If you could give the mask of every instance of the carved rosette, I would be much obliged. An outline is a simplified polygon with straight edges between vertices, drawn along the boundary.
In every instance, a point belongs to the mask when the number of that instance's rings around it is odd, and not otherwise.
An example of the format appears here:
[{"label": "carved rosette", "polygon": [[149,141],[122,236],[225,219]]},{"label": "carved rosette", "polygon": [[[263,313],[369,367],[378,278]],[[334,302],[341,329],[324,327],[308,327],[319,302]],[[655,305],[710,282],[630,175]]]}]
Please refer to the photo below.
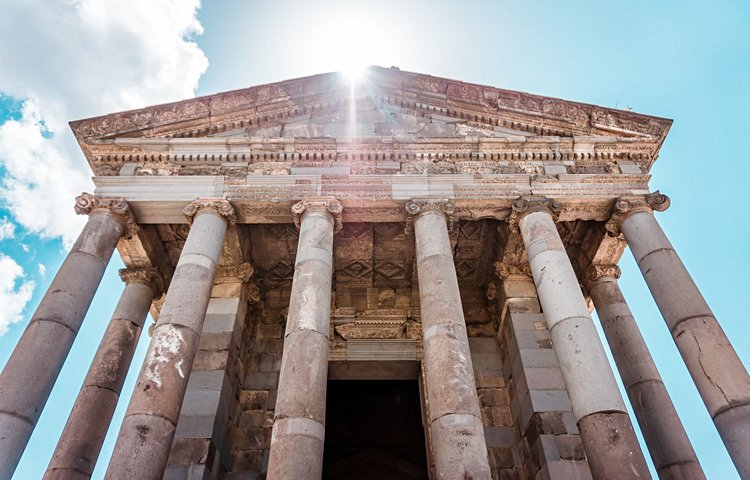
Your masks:
[{"label": "carved rosette", "polygon": [[543,211],[548,213],[552,216],[554,221],[557,221],[560,213],[563,209],[562,205],[556,200],[541,196],[522,196],[512,201],[512,211],[509,219],[509,223],[512,230],[517,231],[519,221],[526,215],[535,212]]},{"label": "carved rosette", "polygon": [[413,227],[413,223],[415,218],[420,215],[427,212],[437,212],[443,214],[447,223],[448,231],[452,231],[454,222],[454,218],[455,206],[449,199],[413,199],[406,204],[407,219],[406,217],[405,233],[409,234]]},{"label": "carved rosette", "polygon": [[495,270],[495,275],[500,279],[504,281],[511,277],[531,277],[532,275],[531,269],[529,263],[519,264],[514,264],[499,261],[494,264]]},{"label": "carved rosette", "polygon": [[149,286],[153,291],[155,296],[158,296],[164,292],[164,283],[156,268],[150,267],[144,267],[140,268],[124,268],[119,270],[119,275],[122,281],[127,284],[134,283],[141,283]]},{"label": "carved rosette", "polygon": [[334,222],[334,234],[342,230],[343,226],[342,218],[343,208],[342,204],[336,199],[331,197],[316,197],[302,200],[292,206],[291,211],[293,215],[295,227],[300,228],[302,215],[307,211],[313,211],[326,212],[332,215]]},{"label": "carved rosette", "polygon": [[93,195],[89,193],[84,192],[76,198],[75,207],[75,212],[80,215],[90,215],[96,212],[105,213],[113,216],[123,227],[123,238],[130,238],[137,234],[139,228],[136,223],[128,202],[122,198],[108,198]]},{"label": "carved rosette", "polygon": [[637,212],[643,212],[664,211],[668,209],[671,203],[669,197],[661,193],[658,191],[645,195],[621,197],[615,201],[611,218],[606,222],[605,227],[609,235],[616,237],[621,235],[620,226],[625,219],[630,215]]},{"label": "carved rosette", "polygon": [[230,202],[224,198],[220,198],[218,199],[198,199],[190,203],[184,207],[182,212],[186,217],[189,224],[192,224],[194,218],[201,210],[212,210],[226,219],[230,225],[236,223],[235,211]]},{"label": "carved rosette", "polygon": [[616,265],[591,265],[584,273],[583,277],[583,282],[590,291],[591,286],[603,277],[612,277],[616,279],[619,279],[621,275],[621,269]]}]

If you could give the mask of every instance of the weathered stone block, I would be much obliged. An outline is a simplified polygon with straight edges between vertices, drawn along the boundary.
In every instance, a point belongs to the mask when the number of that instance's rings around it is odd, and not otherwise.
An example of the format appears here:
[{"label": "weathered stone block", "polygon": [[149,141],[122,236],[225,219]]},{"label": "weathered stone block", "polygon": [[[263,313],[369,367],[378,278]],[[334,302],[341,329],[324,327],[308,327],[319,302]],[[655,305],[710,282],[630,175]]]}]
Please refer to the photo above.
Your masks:
[{"label": "weathered stone block", "polygon": [[210,445],[210,438],[176,438],[173,442],[168,461],[168,465],[187,465],[205,463],[207,459]]},{"label": "weathered stone block", "polygon": [[488,448],[500,447],[509,448],[515,444],[513,433],[513,429],[510,427],[499,427],[493,426],[484,428],[486,444]]},{"label": "weathered stone block", "polygon": [[213,434],[216,417],[213,415],[206,415],[184,414],[179,418],[175,433],[175,438],[211,438]]},{"label": "weathered stone block", "polygon": [[243,390],[240,394],[240,405],[243,410],[263,410],[267,408],[269,392],[264,390]]},{"label": "weathered stone block", "polygon": [[193,370],[204,371],[214,371],[219,370],[223,371],[227,365],[229,354],[229,350],[211,351],[199,350],[195,358],[193,365]]},{"label": "weathered stone block", "polygon": [[202,330],[203,333],[233,332],[235,328],[236,314],[232,313],[214,313],[212,314],[206,314],[205,321]]}]

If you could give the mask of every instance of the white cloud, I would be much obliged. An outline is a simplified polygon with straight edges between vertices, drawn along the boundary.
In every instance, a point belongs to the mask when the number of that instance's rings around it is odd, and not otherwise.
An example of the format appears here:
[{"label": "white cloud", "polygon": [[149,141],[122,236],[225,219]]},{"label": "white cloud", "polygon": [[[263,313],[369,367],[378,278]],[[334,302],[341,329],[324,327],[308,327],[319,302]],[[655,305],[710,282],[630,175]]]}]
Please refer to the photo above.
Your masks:
[{"label": "white cloud", "polygon": [[6,217],[0,218],[0,240],[11,239],[15,237],[15,225],[10,221]]},{"label": "white cloud", "polygon": [[74,197],[83,190],[91,190],[90,171],[67,125],[68,121],[106,113],[191,97],[208,63],[206,57],[191,37],[203,31],[195,15],[201,0],[37,0],[5,0],[0,25],[6,46],[0,49],[0,91],[13,97],[25,99],[22,118],[0,125],[0,165],[7,171],[0,190],[0,199],[19,225],[45,238],[60,237],[68,244],[73,242],[85,220],[73,214]]},{"label": "white cloud", "polygon": [[44,277],[46,274],[46,267],[44,264],[40,263],[38,265],[38,271],[40,276]]},{"label": "white cloud", "polygon": [[20,321],[24,318],[22,314],[25,307],[31,299],[34,288],[34,281],[21,281],[25,275],[23,268],[19,265],[11,258],[0,253],[0,303],[3,307],[0,310],[0,336],[7,332],[9,325]]}]

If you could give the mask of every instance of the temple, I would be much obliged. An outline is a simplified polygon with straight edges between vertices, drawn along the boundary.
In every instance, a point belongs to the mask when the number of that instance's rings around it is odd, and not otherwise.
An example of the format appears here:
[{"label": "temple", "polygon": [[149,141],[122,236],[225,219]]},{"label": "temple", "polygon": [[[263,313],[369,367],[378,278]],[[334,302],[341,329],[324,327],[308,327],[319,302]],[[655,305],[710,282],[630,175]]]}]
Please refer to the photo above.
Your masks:
[{"label": "temple", "polygon": [[[379,67],[369,67],[359,82],[328,73],[72,122],[72,129],[94,173],[95,192],[77,197],[74,209],[89,218],[0,376],[0,479],[11,478],[116,248],[126,266],[120,273],[125,286],[44,477],[81,480],[91,476],[118,401],[130,401],[105,476],[112,479],[600,479],[651,478],[645,455],[649,455],[660,479],[706,478],[620,288],[618,261],[628,245],[741,478],[750,478],[750,376],[654,216],[669,207],[669,199],[651,187],[649,174],[672,122],[668,119]],[[142,330],[152,337],[131,399],[118,398]],[[610,365],[591,315],[595,307],[616,365]],[[629,417],[615,378],[620,376],[636,416]],[[648,448],[644,454],[634,434],[637,420]],[[145,325],[149,311],[156,324]]]}]

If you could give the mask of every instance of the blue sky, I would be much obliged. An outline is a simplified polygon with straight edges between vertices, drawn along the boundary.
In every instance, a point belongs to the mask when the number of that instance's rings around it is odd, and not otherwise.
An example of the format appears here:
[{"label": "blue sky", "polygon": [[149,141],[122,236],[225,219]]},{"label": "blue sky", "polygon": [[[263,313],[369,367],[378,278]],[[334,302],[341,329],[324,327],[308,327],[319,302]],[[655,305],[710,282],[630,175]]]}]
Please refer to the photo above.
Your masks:
[{"label": "blue sky", "polygon": [[[402,69],[673,118],[675,122],[652,172],[652,187],[670,195],[673,207],[657,217],[746,365],[750,364],[750,345],[744,301],[749,292],[745,278],[749,265],[750,226],[742,217],[750,170],[745,160],[746,112],[750,111],[750,3],[734,1],[529,2],[353,1],[343,2],[238,1],[207,2],[198,9],[198,1],[158,1],[78,0],[70,2],[5,0],[0,6],[0,298],[0,326],[9,329],[0,339],[0,366],[4,365],[82,222],[72,214],[73,196],[89,187],[90,172],[66,125],[67,120],[344,68],[350,62],[398,67]],[[622,287],[709,478],[738,478],[629,251],[624,254]],[[15,478],[39,478],[44,471],[89,364],[122,288],[115,272],[122,264],[114,257]],[[118,411],[121,419],[136,373],[131,371]],[[111,428],[102,456],[110,453],[117,428]],[[136,355],[136,367],[145,352],[145,335]],[[102,478],[106,464],[101,460],[94,478]]]}]

